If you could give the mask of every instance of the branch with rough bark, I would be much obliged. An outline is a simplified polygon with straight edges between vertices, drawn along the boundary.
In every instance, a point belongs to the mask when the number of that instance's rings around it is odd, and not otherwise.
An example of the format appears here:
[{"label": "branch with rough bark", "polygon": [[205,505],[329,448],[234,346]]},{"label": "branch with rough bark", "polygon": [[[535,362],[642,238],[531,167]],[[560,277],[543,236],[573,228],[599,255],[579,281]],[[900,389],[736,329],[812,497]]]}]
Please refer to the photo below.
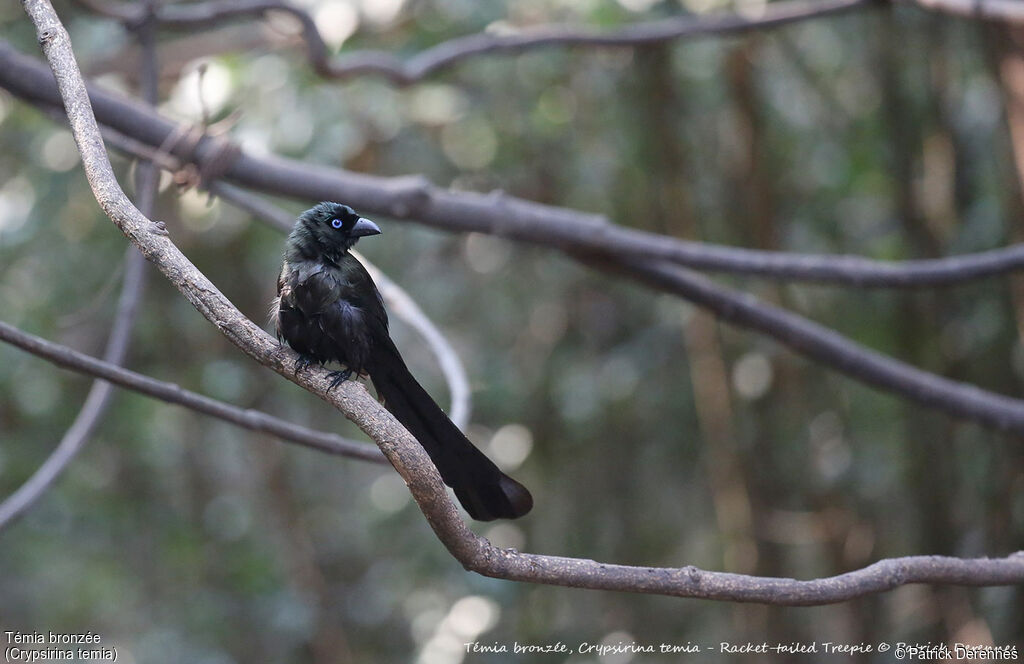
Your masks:
[{"label": "branch with rough bark", "polygon": [[[605,257],[599,259],[581,253],[576,258],[598,269],[615,271],[654,288],[672,293],[712,311],[724,320],[768,335],[812,359],[836,368],[856,379],[897,393],[957,415],[981,421],[1000,429],[1017,432],[1024,431],[1024,411],[1020,400],[980,390],[976,387],[947,379],[894,360],[880,353],[851,342],[832,330],[785,310],[758,302],[755,298],[733,291],[673,264]],[[223,182],[212,182],[211,190],[244,207],[254,215],[282,229],[287,226],[287,217],[279,210]],[[138,148],[122,142],[121,147],[130,151]]]},{"label": "branch with rough bark", "polygon": [[499,578],[589,588],[792,605],[823,604],[886,590],[908,583],[949,583],[975,586],[1024,582],[1024,554],[1005,558],[964,560],[939,557],[914,557],[888,560],[836,577],[807,581],[766,578],[704,571],[693,568],[649,568],[602,564],[595,561],[529,554],[499,549],[472,533],[459,517],[428,457],[408,433],[359,386],[348,382],[330,393],[324,371],[294,374],[296,355],[274,343],[260,328],[246,319],[172,243],[163,224],[150,220],[131,204],[115,180],[66,31],[47,0],[24,0],[24,5],[37,27],[39,39],[57,81],[90,186],[104,212],[208,320],[249,356],[331,403],[370,435],[402,476],[432,528],[448,549],[468,569]]}]

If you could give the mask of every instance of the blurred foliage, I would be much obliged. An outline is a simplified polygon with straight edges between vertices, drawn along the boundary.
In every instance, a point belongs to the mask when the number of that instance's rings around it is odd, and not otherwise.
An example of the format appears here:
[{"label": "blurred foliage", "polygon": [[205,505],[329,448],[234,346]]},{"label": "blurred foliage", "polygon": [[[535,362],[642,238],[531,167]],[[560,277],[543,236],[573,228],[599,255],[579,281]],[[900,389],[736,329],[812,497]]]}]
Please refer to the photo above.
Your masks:
[{"label": "blurred foliage", "polygon": [[[200,120],[199,92],[214,120],[241,113],[230,133],[247,148],[378,174],[420,173],[452,189],[506,191],[533,200],[608,214],[622,225],[725,244],[896,259],[962,253],[1006,244],[1019,236],[1020,199],[989,26],[899,7],[811,21],[741,38],[707,38],[633,50],[543,49],[512,56],[475,58],[403,90],[369,77],[344,83],[318,80],[296,48],[276,48],[272,29],[253,23],[218,28],[216,53],[195,61],[190,35],[161,34],[163,112],[187,121]],[[473,526],[502,546],[611,562],[703,568],[799,578],[837,574],[885,557],[918,554],[1003,555],[1024,547],[1024,457],[1018,441],[894,398],[820,368],[761,336],[720,325],[682,301],[580,266],[555,252],[476,235],[461,237],[378,217],[386,233],[358,247],[405,288],[448,335],[466,364],[474,386],[473,439],[493,454],[530,449],[515,475],[533,490],[537,508],[521,522]],[[514,584],[465,573],[437,542],[392,470],[306,451],[131,394],[119,393],[93,441],[34,510],[0,537],[0,629],[94,630],[131,662],[498,662],[513,656],[465,653],[464,643],[716,643],[720,641],[951,641],[1012,643],[1024,630],[1020,590],[911,587],[832,607],[782,609]],[[0,91],[0,309],[6,322],[92,354],[101,353],[117,297],[124,240],[101,214],[87,189],[69,134],[41,113]],[[1008,278],[941,290],[875,291],[722,278],[866,344],[943,375],[1019,396],[1024,362]],[[360,433],[323,403],[246,359],[154,273],[134,337],[129,367],[225,400],[354,437]],[[329,34],[348,49],[383,48],[403,55],[504,21],[518,26],[564,21],[607,28],[716,4],[692,1],[532,0],[516,3],[394,0],[384,3],[308,2]],[[175,188],[165,174],[155,218],[167,220],[177,244],[250,318],[265,322],[283,238],[225,203]],[[7,347],[0,348],[0,495],[15,491],[51,451],[83,401],[90,382]],[[130,32],[59,2],[83,67],[107,86],[135,90]],[[446,388],[423,343],[396,320],[394,334],[416,374],[443,403]],[[0,7],[5,38],[35,54],[34,32],[14,4]],[[127,188],[133,164],[117,155],[114,164]],[[278,201],[296,214],[314,201]]]}]

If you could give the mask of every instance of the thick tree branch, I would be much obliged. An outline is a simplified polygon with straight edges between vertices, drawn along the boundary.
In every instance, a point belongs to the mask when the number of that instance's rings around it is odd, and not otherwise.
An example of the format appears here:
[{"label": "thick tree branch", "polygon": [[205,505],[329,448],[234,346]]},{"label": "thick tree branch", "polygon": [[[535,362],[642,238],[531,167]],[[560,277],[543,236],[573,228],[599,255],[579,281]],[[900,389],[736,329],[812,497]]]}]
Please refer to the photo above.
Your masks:
[{"label": "thick tree branch", "polygon": [[[488,194],[445,190],[418,176],[382,177],[310,165],[278,157],[257,157],[241,152],[222,175],[244,187],[305,200],[340,199],[366,212],[381,213],[451,231],[486,233],[529,244],[597,254],[669,261],[694,269],[866,287],[929,287],[950,285],[1024,269],[1024,244],[954,257],[893,262],[846,255],[817,255],[736,248],[685,240],[612,224],[607,217],[523,200],[498,191]],[[232,145],[222,138],[204,137],[196,141],[172,140],[183,133],[177,124],[117,94],[90,85],[89,92],[99,121],[152,148],[171,145],[174,156],[202,167],[221,157]],[[52,105],[60,103],[50,72],[35,59],[19,54],[8,44],[0,40],[0,86],[25,99]]]},{"label": "thick tree branch", "polygon": [[0,340],[69,370],[101,379],[106,382],[168,403],[175,404],[238,426],[248,430],[272,435],[280,439],[331,454],[370,462],[386,464],[386,460],[377,448],[332,434],[311,429],[256,410],[240,408],[185,389],[175,384],[161,381],[79,352],[20,330],[0,320]]},{"label": "thick tree branch", "polygon": [[[192,30],[201,29],[241,17],[259,17],[270,11],[286,12],[299,22],[311,65],[324,78],[343,79],[370,74],[381,76],[397,85],[409,85],[473,57],[491,54],[512,54],[543,47],[583,46],[609,48],[621,48],[703,36],[733,34],[783,25],[802,20],[833,15],[872,4],[878,4],[878,0],[790,0],[768,4],[759,17],[746,17],[733,14],[686,16],[636,23],[610,32],[571,26],[548,26],[526,29],[508,34],[483,33],[449,40],[404,60],[386,51],[356,51],[333,57],[309,14],[281,0],[212,0],[193,4],[168,4],[160,6],[155,17],[163,27]],[[131,24],[141,20],[141,11],[129,4],[106,3],[95,0],[77,0],[81,4],[98,13]]]}]

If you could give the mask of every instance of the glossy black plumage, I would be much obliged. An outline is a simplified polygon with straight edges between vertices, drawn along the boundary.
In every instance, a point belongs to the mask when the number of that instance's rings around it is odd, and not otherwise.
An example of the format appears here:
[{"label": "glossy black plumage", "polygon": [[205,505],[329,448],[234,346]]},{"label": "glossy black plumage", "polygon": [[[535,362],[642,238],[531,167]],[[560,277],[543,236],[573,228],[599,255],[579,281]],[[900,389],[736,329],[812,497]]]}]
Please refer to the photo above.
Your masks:
[{"label": "glossy black plumage", "polygon": [[348,251],[360,237],[381,232],[373,223],[361,218],[348,206],[324,202],[302,214],[288,238],[274,309],[277,335],[303,357],[299,365],[334,363],[345,365],[345,371],[334,372],[336,383],[354,375],[368,374],[386,408],[408,429],[426,450],[448,486],[452,487],[461,504],[474,519],[483,521],[524,516],[532,507],[532,497],[526,488],[500,471],[485,455],[473,446],[411,375],[388,333],[388,320],[381,297],[365,268]]}]

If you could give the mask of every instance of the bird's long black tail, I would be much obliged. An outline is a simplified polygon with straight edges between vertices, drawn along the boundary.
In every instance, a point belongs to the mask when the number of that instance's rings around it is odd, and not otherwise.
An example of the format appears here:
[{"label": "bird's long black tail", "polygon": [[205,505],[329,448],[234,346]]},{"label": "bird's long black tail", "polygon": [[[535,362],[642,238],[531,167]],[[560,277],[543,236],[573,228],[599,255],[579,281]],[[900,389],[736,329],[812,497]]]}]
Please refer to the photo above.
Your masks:
[{"label": "bird's long black tail", "polygon": [[377,348],[366,368],[375,387],[385,406],[422,445],[437,468],[444,482],[453,489],[459,501],[473,519],[487,521],[501,518],[512,519],[520,517],[529,512],[533,504],[532,496],[526,488],[500,471],[497,466],[471,443],[412,376],[394,345],[388,340],[384,348]]}]

